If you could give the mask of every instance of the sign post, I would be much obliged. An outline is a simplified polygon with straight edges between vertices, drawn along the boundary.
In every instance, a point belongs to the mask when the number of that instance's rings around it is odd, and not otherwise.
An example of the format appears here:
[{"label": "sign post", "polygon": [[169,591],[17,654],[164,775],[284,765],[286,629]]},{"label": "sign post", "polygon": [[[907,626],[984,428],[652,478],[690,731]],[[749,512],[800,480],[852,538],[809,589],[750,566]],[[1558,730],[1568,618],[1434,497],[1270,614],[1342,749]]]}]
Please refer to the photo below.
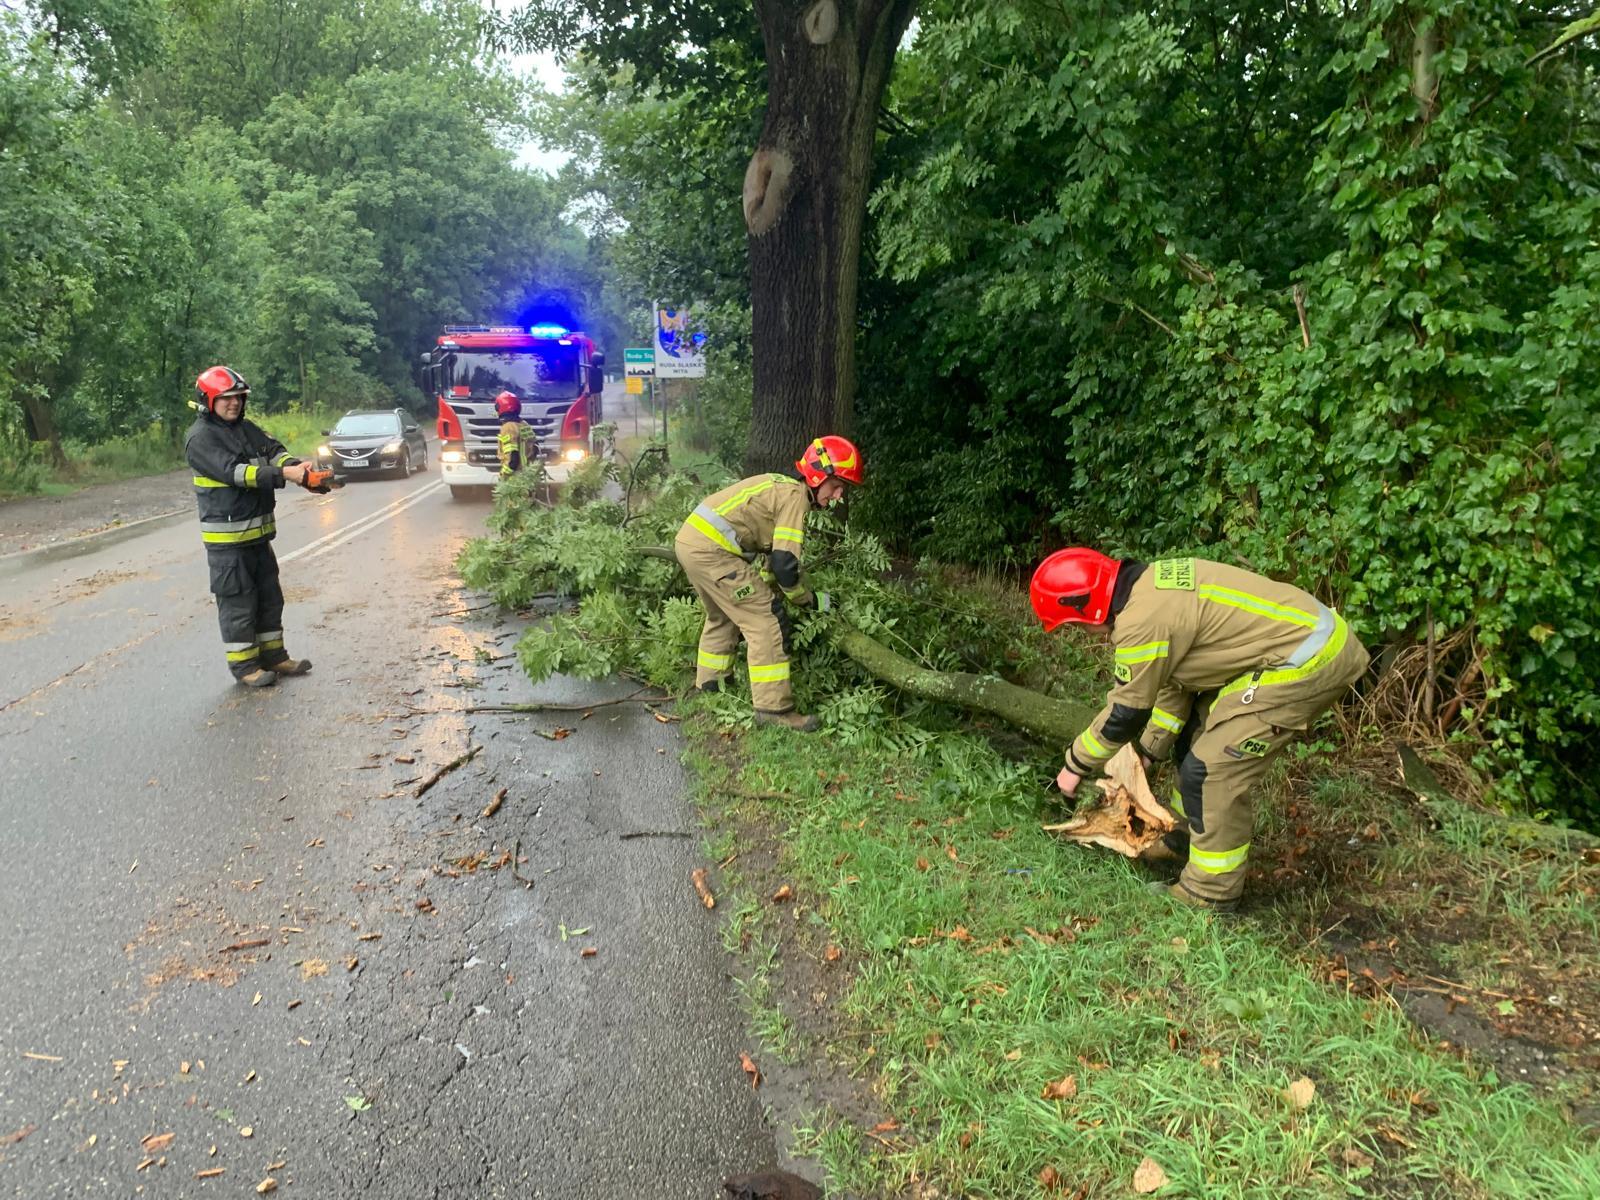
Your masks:
[{"label": "sign post", "polygon": [[[635,396],[644,396],[646,389],[646,380],[650,380],[652,384],[651,395],[653,400],[653,381],[655,373],[654,356],[653,350],[649,347],[639,348],[631,347],[624,350],[625,379],[626,393]],[[639,431],[638,401],[634,402],[634,423],[636,437]]]}]

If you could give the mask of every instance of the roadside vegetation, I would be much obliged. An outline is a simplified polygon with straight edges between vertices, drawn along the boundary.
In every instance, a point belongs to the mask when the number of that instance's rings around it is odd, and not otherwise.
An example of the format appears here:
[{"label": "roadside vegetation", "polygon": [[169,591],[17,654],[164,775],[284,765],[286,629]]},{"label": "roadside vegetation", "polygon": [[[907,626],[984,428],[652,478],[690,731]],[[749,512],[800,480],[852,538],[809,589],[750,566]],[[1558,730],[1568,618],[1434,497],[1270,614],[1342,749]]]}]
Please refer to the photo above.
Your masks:
[{"label": "roadside vegetation", "polygon": [[823,1162],[833,1187],[867,1196],[1112,1196],[1160,1176],[1170,1195],[1243,1196],[1589,1197],[1600,1187],[1600,894],[1600,855],[1581,839],[1448,797],[1441,802],[1396,787],[1392,730],[1357,703],[1328,718],[1290,755],[1261,800],[1249,907],[1234,923],[1177,908],[1145,891],[1146,871],[1108,853],[1060,844],[1039,828],[1063,813],[1051,783],[1061,754],[992,721],[904,697],[863,672],[833,644],[841,625],[855,626],[927,668],[995,673],[1047,695],[1091,702],[1110,682],[1097,642],[1038,631],[1016,575],[893,561],[874,537],[817,514],[807,541],[814,582],[842,599],[842,617],[801,616],[797,700],[824,721],[814,738],[752,727],[747,694],[694,695],[691,671],[701,612],[676,564],[643,550],[668,546],[685,514],[725,473],[667,474],[651,455],[637,480],[615,467],[629,503],[598,499],[592,485],[546,509],[519,480],[501,487],[489,537],[468,544],[459,563],[465,580],[514,609],[549,591],[572,595],[575,607],[525,634],[516,651],[529,676],[626,674],[690,697],[682,704],[729,948],[741,956],[743,1001],[768,1056],[855,1079],[854,1095],[799,1120],[799,1148]]},{"label": "roadside vegetation", "polygon": [[217,361],[235,366],[253,384],[252,416],[326,407],[418,405],[413,364],[446,322],[518,321],[533,306],[552,303],[605,338],[610,329],[582,233],[562,217],[566,199],[546,176],[521,170],[514,159],[530,128],[534,90],[484,46],[482,8],[469,0],[294,1],[28,0],[0,11],[0,281],[0,494],[27,494],[175,467],[197,373]]},{"label": "roadside vegetation", "polygon": [[[184,466],[182,442],[189,423],[176,413],[173,423],[155,422],[138,432],[93,443],[63,442],[63,464],[53,466],[42,449],[26,450],[13,459],[0,458],[0,499],[36,494],[61,495],[95,485],[178,470]],[[251,413],[250,417],[297,455],[310,455],[320,438],[320,431],[334,424],[344,409],[307,411],[294,406],[280,412]]]}]

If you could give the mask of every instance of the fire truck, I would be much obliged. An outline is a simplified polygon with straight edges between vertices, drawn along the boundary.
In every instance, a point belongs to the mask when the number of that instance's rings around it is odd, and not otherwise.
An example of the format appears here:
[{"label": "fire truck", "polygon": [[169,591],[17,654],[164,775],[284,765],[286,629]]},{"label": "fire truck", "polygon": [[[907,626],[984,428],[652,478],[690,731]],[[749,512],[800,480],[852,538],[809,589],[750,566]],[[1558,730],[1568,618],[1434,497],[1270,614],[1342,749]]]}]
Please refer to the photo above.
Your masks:
[{"label": "fire truck", "polygon": [[564,482],[572,468],[592,454],[591,427],[601,421],[604,357],[586,334],[549,322],[528,326],[446,326],[434,349],[422,356],[422,386],[436,398],[442,475],[457,500],[494,485],[499,477],[497,436],[501,422],[494,409],[494,396],[509,389],[522,401],[521,418],[533,431],[549,479]]}]

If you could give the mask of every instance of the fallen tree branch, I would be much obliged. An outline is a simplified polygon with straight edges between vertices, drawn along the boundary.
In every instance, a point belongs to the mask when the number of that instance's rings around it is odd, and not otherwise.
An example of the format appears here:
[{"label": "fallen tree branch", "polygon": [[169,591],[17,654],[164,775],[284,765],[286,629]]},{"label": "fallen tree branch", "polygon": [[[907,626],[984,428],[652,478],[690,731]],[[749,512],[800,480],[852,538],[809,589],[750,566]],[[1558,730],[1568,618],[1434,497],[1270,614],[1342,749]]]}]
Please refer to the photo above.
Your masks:
[{"label": "fallen tree branch", "polygon": [[929,700],[988,713],[1048,741],[1066,746],[1094,719],[1097,708],[1054,698],[1010,683],[998,677],[961,672],[942,672],[918,666],[861,631],[842,627],[832,635],[836,646],[870,674],[904,691]]},{"label": "fallen tree branch", "polygon": [[483,746],[480,743],[450,762],[439,768],[426,778],[418,787],[414,793],[414,798],[420,799],[424,795],[446,775],[469,762],[482,751]]},{"label": "fallen tree branch", "polygon": [[[829,635],[836,646],[869,674],[917,697],[993,715],[1046,741],[1065,746],[1093,721],[1097,708],[1053,698],[993,676],[959,672],[943,672],[919,666],[863,632],[836,622]],[[673,562],[677,561],[671,548],[648,546],[636,548],[640,554]]]}]

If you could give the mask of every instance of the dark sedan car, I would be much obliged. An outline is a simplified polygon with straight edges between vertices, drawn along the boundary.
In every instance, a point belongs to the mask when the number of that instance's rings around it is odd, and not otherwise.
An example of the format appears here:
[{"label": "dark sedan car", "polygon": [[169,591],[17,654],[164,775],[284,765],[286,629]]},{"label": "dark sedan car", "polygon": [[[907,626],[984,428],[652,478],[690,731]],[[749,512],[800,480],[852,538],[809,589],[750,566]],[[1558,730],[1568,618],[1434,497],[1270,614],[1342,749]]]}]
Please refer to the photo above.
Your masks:
[{"label": "dark sedan car", "polygon": [[364,474],[394,474],[405,478],[414,470],[427,470],[427,445],[424,433],[412,415],[399,408],[392,410],[347,412],[332,430],[323,431],[324,439],[317,452],[318,466],[331,467],[340,478]]}]

